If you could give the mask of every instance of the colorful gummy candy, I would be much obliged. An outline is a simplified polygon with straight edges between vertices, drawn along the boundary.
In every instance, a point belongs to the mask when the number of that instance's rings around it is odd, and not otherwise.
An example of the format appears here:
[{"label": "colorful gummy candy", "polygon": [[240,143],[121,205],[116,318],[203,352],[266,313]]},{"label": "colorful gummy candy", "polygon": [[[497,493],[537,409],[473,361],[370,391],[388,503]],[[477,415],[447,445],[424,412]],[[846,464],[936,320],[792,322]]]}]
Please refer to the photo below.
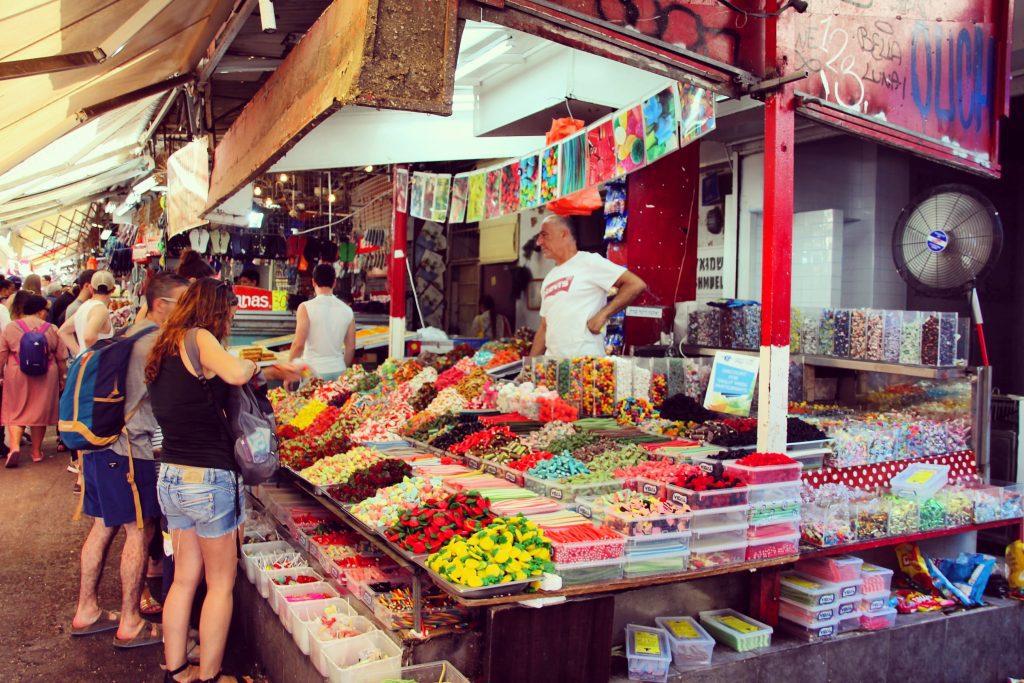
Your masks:
[{"label": "colorful gummy candy", "polygon": [[591,470],[585,464],[569,455],[563,453],[550,458],[539,461],[534,467],[527,471],[527,475],[540,479],[551,480],[560,479],[579,474],[589,474]]},{"label": "colorful gummy candy", "polygon": [[384,458],[381,452],[371,448],[355,447],[344,453],[334,455],[319,461],[299,472],[301,476],[311,483],[317,485],[326,485],[346,482],[355,473]]},{"label": "colorful gummy candy", "polygon": [[454,584],[473,588],[496,585],[538,577],[552,569],[550,544],[538,526],[521,515],[510,519],[497,519],[485,528],[466,538],[454,538],[438,552],[429,556],[426,563],[431,570]]},{"label": "colorful gummy candy", "polygon": [[360,502],[352,508],[352,514],[371,527],[381,529],[393,526],[402,511],[413,508],[425,499],[435,498],[441,495],[443,482],[440,478],[412,477],[392,486],[382,489],[375,495]]}]

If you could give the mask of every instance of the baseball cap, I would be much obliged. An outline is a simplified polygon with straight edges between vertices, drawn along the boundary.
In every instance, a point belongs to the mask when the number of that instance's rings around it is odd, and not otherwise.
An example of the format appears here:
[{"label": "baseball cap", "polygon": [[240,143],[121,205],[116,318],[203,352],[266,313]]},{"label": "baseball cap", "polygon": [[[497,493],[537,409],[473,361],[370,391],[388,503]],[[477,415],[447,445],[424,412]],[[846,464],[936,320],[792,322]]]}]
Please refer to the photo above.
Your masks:
[{"label": "baseball cap", "polygon": [[94,273],[91,279],[91,285],[94,291],[103,294],[110,294],[114,292],[116,286],[114,278],[110,271],[102,270]]}]

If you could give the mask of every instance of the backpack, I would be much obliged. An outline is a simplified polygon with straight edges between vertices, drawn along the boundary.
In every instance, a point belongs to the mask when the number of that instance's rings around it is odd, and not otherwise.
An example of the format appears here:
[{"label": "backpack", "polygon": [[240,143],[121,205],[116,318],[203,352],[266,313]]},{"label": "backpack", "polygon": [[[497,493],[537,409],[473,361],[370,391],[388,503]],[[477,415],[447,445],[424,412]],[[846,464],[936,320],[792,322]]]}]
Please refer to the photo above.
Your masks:
[{"label": "backpack", "polygon": [[95,345],[73,360],[69,368],[64,391],[60,398],[58,431],[63,442],[69,449],[86,451],[103,449],[116,442],[125,426],[126,418],[124,407],[128,365],[136,341],[158,329],[155,325],[128,336],[120,336],[98,341]]},{"label": "backpack", "polygon": [[280,464],[279,443],[276,434],[276,424],[272,408],[268,402],[260,402],[249,384],[238,386],[229,385],[227,404],[223,411],[215,405],[211,388],[201,370],[200,354],[196,338],[196,330],[192,329],[185,336],[185,347],[190,363],[199,373],[197,378],[205,389],[210,403],[223,422],[226,431],[233,444],[234,458],[243,482],[247,485],[257,485],[268,481],[278,469]]},{"label": "backpack", "polygon": [[20,318],[16,323],[23,332],[19,345],[18,357],[19,367],[24,374],[31,376],[41,376],[47,374],[51,353],[45,333],[50,326],[48,322],[36,329],[31,328]]}]

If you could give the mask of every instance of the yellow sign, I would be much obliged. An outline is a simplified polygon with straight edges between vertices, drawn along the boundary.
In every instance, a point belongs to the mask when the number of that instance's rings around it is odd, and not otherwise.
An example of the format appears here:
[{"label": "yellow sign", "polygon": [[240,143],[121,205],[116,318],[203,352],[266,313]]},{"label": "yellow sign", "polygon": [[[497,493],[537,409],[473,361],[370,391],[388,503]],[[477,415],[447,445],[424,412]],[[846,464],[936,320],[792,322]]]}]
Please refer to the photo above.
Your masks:
[{"label": "yellow sign", "polygon": [[702,637],[689,621],[678,620],[667,621],[666,624],[675,637],[683,639],[697,639]]},{"label": "yellow sign", "polygon": [[640,654],[661,655],[660,641],[657,634],[644,631],[638,631],[634,633],[634,652]]}]

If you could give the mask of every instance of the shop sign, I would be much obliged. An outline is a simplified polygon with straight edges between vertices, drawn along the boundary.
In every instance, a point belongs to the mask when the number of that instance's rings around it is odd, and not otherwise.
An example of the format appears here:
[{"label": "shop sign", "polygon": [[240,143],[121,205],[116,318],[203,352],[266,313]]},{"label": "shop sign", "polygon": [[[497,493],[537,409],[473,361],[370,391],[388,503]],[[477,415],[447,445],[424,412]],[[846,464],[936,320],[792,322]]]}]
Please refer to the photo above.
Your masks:
[{"label": "shop sign", "polygon": [[718,351],[715,356],[704,404],[708,410],[741,416],[749,416],[760,361],[758,357],[734,353],[727,351]]},{"label": "shop sign", "polygon": [[697,261],[696,300],[701,303],[721,297],[723,289],[724,247],[706,247],[698,250]]},{"label": "shop sign", "polygon": [[626,316],[636,318],[663,319],[664,311],[663,307],[655,306],[629,306],[626,310]]},{"label": "shop sign", "polygon": [[273,291],[260,288],[240,286],[234,286],[234,291],[238,299],[238,311],[286,311],[287,293],[283,291]]}]

